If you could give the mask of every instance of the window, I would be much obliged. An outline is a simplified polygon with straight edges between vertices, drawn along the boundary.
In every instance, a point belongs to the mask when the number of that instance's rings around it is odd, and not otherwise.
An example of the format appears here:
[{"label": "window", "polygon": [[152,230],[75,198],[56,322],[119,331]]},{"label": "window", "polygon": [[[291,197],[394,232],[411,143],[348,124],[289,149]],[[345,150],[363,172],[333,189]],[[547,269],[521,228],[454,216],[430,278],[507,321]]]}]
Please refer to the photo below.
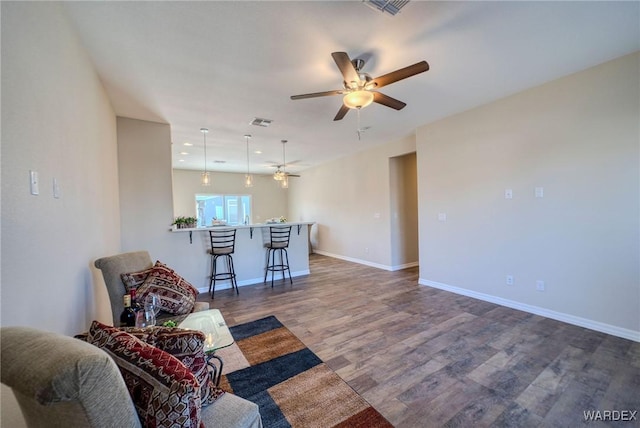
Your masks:
[{"label": "window", "polygon": [[224,220],[230,225],[235,225],[247,223],[251,223],[251,195],[226,195],[204,194],[196,194],[196,209],[199,227],[204,227],[211,226],[213,220]]}]

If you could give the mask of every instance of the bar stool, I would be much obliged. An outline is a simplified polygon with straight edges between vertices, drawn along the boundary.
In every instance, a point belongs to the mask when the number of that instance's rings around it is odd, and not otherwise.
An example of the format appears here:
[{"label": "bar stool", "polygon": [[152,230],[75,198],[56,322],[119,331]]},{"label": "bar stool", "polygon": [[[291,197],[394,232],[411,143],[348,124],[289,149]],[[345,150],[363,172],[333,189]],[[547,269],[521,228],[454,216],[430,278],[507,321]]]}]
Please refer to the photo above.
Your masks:
[{"label": "bar stool", "polygon": [[[289,277],[291,284],[293,284],[289,267],[287,248],[289,244],[291,230],[291,226],[272,226],[270,229],[270,241],[264,245],[267,249],[267,260],[264,279],[263,283],[266,283],[268,272],[271,271],[271,285],[273,288],[274,277],[274,273],[278,271],[282,272],[283,277],[283,281],[286,279],[284,271],[289,272]],[[276,264],[275,252],[278,252],[280,257],[280,263]]]},{"label": "bar stool", "polygon": [[[225,280],[230,280],[232,287],[236,289],[236,294],[239,294],[236,280],[236,276],[234,268],[232,254],[234,253],[236,229],[227,229],[225,230],[210,230],[211,249],[209,251],[212,257],[212,266],[209,289],[212,300],[214,296],[216,281]],[[223,258],[226,265],[226,272],[217,272],[217,266],[218,258]]]}]

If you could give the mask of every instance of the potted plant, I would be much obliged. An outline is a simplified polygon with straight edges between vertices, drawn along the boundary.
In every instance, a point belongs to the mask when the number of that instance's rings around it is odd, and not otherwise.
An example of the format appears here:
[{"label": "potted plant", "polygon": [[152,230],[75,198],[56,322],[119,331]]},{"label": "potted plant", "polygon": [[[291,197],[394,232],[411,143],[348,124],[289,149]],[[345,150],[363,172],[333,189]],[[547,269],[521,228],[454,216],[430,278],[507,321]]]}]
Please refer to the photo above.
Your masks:
[{"label": "potted plant", "polygon": [[195,217],[183,216],[179,216],[174,219],[174,221],[171,225],[175,225],[177,229],[190,228],[195,228],[197,224],[197,218]]}]

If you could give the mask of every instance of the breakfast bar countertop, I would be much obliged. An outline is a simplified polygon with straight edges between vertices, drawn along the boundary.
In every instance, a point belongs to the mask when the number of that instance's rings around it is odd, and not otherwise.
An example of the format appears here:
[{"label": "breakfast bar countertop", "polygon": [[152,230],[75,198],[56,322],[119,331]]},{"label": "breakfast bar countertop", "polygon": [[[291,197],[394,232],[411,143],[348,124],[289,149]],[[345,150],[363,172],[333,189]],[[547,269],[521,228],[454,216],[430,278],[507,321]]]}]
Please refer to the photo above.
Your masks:
[{"label": "breakfast bar countertop", "polygon": [[[288,255],[291,275],[293,277],[309,274],[309,255],[312,251],[310,240],[311,229],[316,222],[290,222],[278,223],[256,223],[245,225],[224,225],[192,228],[172,229],[170,234],[172,241],[181,247],[180,258],[173,259],[173,263],[184,271],[189,270],[197,273],[186,279],[201,292],[209,291],[211,263],[209,231],[237,229],[235,241],[234,261],[238,287],[246,285],[264,282],[265,264],[265,249],[264,245],[269,239],[269,227],[276,226],[291,227]],[[221,290],[231,286],[223,281]]]},{"label": "breakfast bar countertop", "polygon": [[171,231],[174,232],[185,232],[204,231],[213,229],[228,228],[239,229],[256,228],[260,228],[274,226],[291,226],[312,225],[316,222],[275,222],[273,223],[255,223],[249,224],[227,225],[221,225],[201,227],[189,228],[172,228]]}]

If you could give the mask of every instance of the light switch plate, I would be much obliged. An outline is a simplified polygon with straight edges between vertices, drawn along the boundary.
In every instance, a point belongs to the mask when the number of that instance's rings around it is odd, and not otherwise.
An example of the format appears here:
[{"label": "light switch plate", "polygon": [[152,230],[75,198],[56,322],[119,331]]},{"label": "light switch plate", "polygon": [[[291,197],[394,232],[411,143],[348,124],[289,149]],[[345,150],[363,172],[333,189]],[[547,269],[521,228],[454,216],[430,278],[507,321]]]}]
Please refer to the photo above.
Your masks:
[{"label": "light switch plate", "polygon": [[535,190],[535,197],[538,198],[543,198],[544,196],[544,188],[542,187],[536,187]]},{"label": "light switch plate", "polygon": [[61,195],[60,186],[58,181],[57,178],[53,178],[53,197],[57,199],[59,199]]},{"label": "light switch plate", "polygon": [[38,172],[36,171],[31,170],[29,171],[30,175],[30,191],[32,195],[39,195],[39,181]]}]

